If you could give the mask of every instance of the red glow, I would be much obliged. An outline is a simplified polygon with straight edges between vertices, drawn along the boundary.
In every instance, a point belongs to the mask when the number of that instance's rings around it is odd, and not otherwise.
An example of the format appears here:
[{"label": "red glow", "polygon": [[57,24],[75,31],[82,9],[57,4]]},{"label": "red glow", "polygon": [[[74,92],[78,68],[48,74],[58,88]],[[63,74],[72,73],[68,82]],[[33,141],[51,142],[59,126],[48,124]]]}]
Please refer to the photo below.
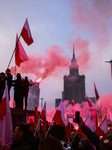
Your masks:
[{"label": "red glow", "polygon": [[78,130],[80,128],[77,126],[75,126],[75,129]]}]

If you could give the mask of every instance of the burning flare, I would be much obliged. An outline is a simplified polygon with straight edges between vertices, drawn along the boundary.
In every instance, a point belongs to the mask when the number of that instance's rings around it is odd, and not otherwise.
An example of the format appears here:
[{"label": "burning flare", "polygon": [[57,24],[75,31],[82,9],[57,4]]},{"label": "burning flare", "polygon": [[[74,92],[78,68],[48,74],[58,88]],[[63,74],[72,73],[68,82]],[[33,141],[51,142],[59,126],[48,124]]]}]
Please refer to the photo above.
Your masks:
[{"label": "burning flare", "polygon": [[77,126],[74,127],[76,128],[74,129],[79,130],[79,127]]},{"label": "burning flare", "polygon": [[43,78],[41,77],[35,81],[37,82],[37,83],[41,81],[42,81]]}]

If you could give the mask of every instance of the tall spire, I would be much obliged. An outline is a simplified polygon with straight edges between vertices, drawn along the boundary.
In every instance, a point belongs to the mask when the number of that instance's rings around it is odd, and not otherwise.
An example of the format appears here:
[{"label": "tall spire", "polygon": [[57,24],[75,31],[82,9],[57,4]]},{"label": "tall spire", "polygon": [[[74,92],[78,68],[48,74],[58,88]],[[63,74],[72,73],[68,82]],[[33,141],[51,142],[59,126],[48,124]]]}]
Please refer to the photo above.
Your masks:
[{"label": "tall spire", "polygon": [[75,55],[74,42],[73,44],[73,57],[71,61],[72,63],[75,62],[76,62]]},{"label": "tall spire", "polygon": [[77,61],[75,57],[75,53],[74,44],[73,42],[73,58],[71,60],[70,71],[70,75],[78,75],[79,74],[78,69]]},{"label": "tall spire", "polygon": [[74,42],[73,45],[73,60],[75,57],[74,46]]}]

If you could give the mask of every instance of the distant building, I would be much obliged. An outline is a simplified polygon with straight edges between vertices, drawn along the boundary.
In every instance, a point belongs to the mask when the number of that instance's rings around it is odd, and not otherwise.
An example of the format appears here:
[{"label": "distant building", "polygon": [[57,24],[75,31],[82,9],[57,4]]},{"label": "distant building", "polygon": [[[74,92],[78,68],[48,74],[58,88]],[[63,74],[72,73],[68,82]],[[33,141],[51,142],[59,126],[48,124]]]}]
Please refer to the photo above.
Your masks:
[{"label": "distant building", "polygon": [[95,97],[87,97],[95,104],[96,104],[96,100]]},{"label": "distant building", "polygon": [[[38,108],[39,104],[40,92],[39,83],[37,83],[35,84],[34,85],[29,87],[28,101],[28,105],[27,109],[30,110],[34,110],[35,108],[35,106],[36,104]],[[32,83],[31,79],[30,82]]]},{"label": "distant building", "polygon": [[56,100],[55,98],[55,109],[58,105],[59,107],[60,101],[61,103],[61,98],[57,98]]},{"label": "distant building", "polygon": [[73,57],[71,61],[70,69],[70,73],[67,77],[67,75],[64,76],[64,91],[62,92],[63,100],[69,100],[69,104],[73,103],[72,102],[72,99],[74,99],[74,102],[77,103],[82,103],[80,102],[85,101],[85,75],[79,75],[79,68],[77,64],[77,59],[76,61],[74,50],[74,45],[73,47]]}]

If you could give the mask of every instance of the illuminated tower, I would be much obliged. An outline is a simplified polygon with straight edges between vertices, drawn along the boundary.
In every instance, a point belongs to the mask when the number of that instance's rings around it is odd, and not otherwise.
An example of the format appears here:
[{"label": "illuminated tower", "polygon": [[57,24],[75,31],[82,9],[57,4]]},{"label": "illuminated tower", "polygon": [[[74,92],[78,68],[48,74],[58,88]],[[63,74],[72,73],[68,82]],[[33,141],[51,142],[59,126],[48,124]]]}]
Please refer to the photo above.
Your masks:
[{"label": "illuminated tower", "polygon": [[73,47],[73,57],[71,61],[70,69],[70,73],[67,77],[65,74],[64,79],[64,86],[63,97],[62,95],[64,101],[65,100],[69,100],[70,105],[72,103],[72,99],[74,99],[74,102],[77,103],[82,103],[80,102],[85,101],[85,75],[79,75],[79,68],[77,64],[77,61],[75,57],[74,44]]}]

